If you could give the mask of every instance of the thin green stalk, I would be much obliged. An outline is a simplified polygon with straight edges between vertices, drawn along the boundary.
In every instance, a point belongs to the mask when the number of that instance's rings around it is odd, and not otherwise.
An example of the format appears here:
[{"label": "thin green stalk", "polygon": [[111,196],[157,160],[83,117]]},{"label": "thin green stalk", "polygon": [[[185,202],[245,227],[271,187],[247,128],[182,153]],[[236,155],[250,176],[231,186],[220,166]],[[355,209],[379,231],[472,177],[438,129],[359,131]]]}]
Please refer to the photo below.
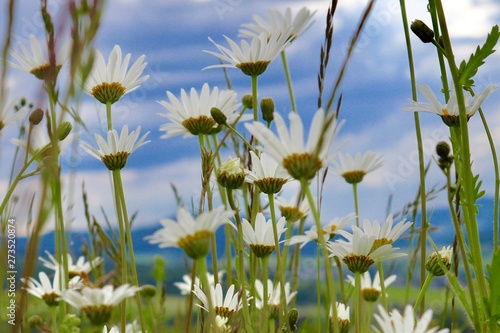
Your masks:
[{"label": "thin green stalk", "polygon": [[258,76],[256,75],[252,75],[251,78],[252,91],[253,109],[253,120],[257,122],[259,118],[258,115],[259,106],[258,101]]},{"label": "thin green stalk", "polygon": [[[113,173],[116,174],[116,179],[117,183],[115,188],[117,192],[115,195],[119,197],[123,216],[123,221],[124,223],[129,252],[131,266],[132,280],[132,284],[139,286],[136,263],[135,258],[134,249],[129,219],[127,209],[121,174],[120,170],[114,170]],[[140,293],[136,293],[135,297],[136,299],[139,316],[139,321],[143,332],[146,328],[143,311],[142,310],[142,303]]]},{"label": "thin green stalk", "polygon": [[[333,328],[334,333],[339,333],[338,320],[337,316],[336,303],[336,294],[335,285],[333,277],[332,267],[329,256],[329,253],[326,246],[326,243],[323,237],[319,236],[318,241],[322,250],[323,258],[325,267],[325,271],[327,286],[328,298],[329,296],[328,304],[330,304],[332,308]],[[309,184],[307,180],[301,180],[301,185],[302,189],[306,196],[308,200],[318,233],[320,235],[322,228],[320,220],[320,214],[316,207],[313,195],[312,195]]]},{"label": "thin green stalk", "polygon": [[281,53],[281,58],[283,66],[287,84],[290,100],[292,112],[297,112],[296,104],[295,99],[293,85],[288,65],[285,51],[284,49]]},{"label": "thin green stalk", "polygon": [[[417,143],[417,147],[419,159],[420,198],[421,218],[420,250],[421,255],[420,262],[420,286],[423,286],[425,279],[426,270],[425,269],[426,247],[426,238],[428,227],[427,219],[426,196],[425,173],[424,155],[421,129],[418,112],[414,112],[414,120]],[[401,13],[406,42],[410,76],[411,81],[412,97],[413,101],[417,101],[416,80],[412,50],[406,10],[405,0],[400,0]],[[422,302],[422,313],[425,308],[425,298]]]},{"label": "thin green stalk", "polygon": [[[440,0],[436,0],[436,10],[442,33],[443,46],[446,52],[450,71],[453,79],[454,88],[456,93],[459,112],[461,140],[461,170],[460,170],[465,199],[462,201],[464,208],[465,223],[468,230],[468,238],[471,250],[473,260],[472,261],[481,298],[485,303],[488,298],[488,289],[484,272],[484,268],[480,241],[475,210],[474,183],[471,167],[470,154],[470,145],[467,121],[467,111],[465,105],[464,95],[462,92],[462,86],[459,80],[458,68],[456,64],[447,27],[443,6]],[[483,308],[487,306],[486,304],[481,304]]]},{"label": "thin green stalk", "polygon": [[112,103],[108,101],[107,103],[106,101],[106,109],[107,123],[107,127],[108,131],[109,131],[113,129],[112,120],[112,112],[111,107]]},{"label": "thin green stalk", "polygon": [[[291,291],[297,291],[298,289],[299,274],[300,262],[300,247],[296,244],[294,249],[293,256],[293,264],[291,282],[291,287],[292,285]],[[298,235],[302,235],[304,231],[305,219],[306,218],[302,218],[299,223],[298,234]],[[291,308],[295,307],[296,303],[296,297],[292,299],[291,304]]]},{"label": "thin green stalk", "polygon": [[355,333],[361,333],[361,326],[362,322],[361,313],[361,274],[358,270],[355,273],[355,288],[354,303],[354,307],[355,315],[354,313],[355,329]]},{"label": "thin green stalk", "polygon": [[360,227],[360,223],[359,208],[358,196],[357,187],[357,183],[353,183],[352,185],[353,187],[354,205],[355,209],[356,219],[356,226],[359,227]]},{"label": "thin green stalk", "polygon": [[317,298],[317,320],[318,332],[322,332],[322,324],[321,315],[320,315],[322,310],[321,293],[321,261],[321,248],[319,244],[317,246],[317,255],[316,257],[318,270],[317,268],[317,277],[316,275],[317,280],[316,284]]},{"label": "thin green stalk", "polygon": [[423,301],[425,293],[426,293],[429,286],[435,275],[429,272],[426,278],[422,287],[421,288],[417,298],[414,305],[414,313],[416,314],[418,311],[419,306],[422,301]]},{"label": "thin green stalk", "polygon": [[378,267],[378,271],[380,283],[381,291],[381,301],[382,305],[387,312],[387,294],[385,285],[385,281],[383,268],[382,261],[378,261],[377,265]]},{"label": "thin green stalk", "polygon": [[[212,298],[210,284],[208,280],[206,259],[204,256],[203,258],[197,259],[198,275],[202,284],[202,289],[207,297],[208,307],[209,310],[208,313],[210,324],[208,327],[216,327],[215,312],[215,307],[212,301]],[[212,331],[209,328],[208,331]]]},{"label": "thin green stalk", "polygon": [[268,286],[268,270],[269,256],[261,257],[262,269],[262,273],[263,293],[262,298],[263,306],[261,315],[263,328],[263,332],[266,333],[269,331],[269,308],[268,301],[269,301],[268,297],[269,293]]}]

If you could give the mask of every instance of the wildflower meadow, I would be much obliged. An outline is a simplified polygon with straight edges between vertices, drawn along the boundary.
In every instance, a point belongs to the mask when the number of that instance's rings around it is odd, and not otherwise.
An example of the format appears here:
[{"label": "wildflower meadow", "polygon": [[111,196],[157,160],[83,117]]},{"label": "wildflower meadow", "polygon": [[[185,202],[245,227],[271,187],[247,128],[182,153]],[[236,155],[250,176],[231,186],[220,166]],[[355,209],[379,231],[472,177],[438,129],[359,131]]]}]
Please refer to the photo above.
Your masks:
[{"label": "wildflower meadow", "polygon": [[[315,332],[348,333],[500,332],[499,170],[496,147],[499,142],[498,126],[491,126],[494,111],[482,108],[496,93],[499,69],[488,67],[500,35],[498,24],[481,31],[480,43],[467,50],[455,48],[454,30],[449,24],[460,5],[450,0],[415,1],[426,16],[410,17],[405,1],[357,0],[353,29],[342,29],[340,13],[349,3],[341,1],[268,1],[264,13],[247,12],[253,5],[242,0],[191,1],[212,9],[210,16],[193,11],[188,19],[191,26],[227,28],[223,19],[244,7],[245,21],[222,35],[205,35],[205,44],[177,50],[183,61],[164,81],[148,61],[168,67],[171,53],[151,56],[140,48],[147,39],[127,30],[121,7],[138,1],[74,0],[32,0],[33,21],[25,21],[23,0],[2,1],[0,101],[0,332],[186,332]],[[382,193],[366,199],[364,191],[386,165],[398,162],[370,148],[352,152],[353,141],[364,140],[362,131],[346,140],[342,134],[358,121],[347,121],[345,100],[359,97],[366,92],[344,87],[354,59],[376,60],[364,45],[374,28],[369,23],[377,6],[391,5],[398,28],[396,32],[405,52],[400,54],[408,94],[397,96],[404,106],[390,111],[395,127],[410,122],[411,142],[399,142],[412,156],[414,172],[383,177],[393,190],[386,209],[372,210],[366,201],[381,202]],[[147,190],[133,191],[131,182],[146,182],[149,163],[160,156],[178,164],[178,174],[160,169]],[[142,202],[163,202],[161,216],[145,229],[141,222],[151,207],[136,205],[141,196]],[[134,98],[153,86],[162,90],[162,97],[152,101]],[[423,116],[441,136],[431,143],[424,138]],[[341,214],[331,196],[340,186],[347,187]],[[464,9],[461,24],[466,27],[485,25]],[[401,205],[405,178],[415,181],[409,200]],[[433,83],[420,79],[418,70],[432,65]],[[377,101],[392,94],[378,77]],[[158,2],[145,0],[134,14],[139,17]],[[296,71],[313,66],[305,81],[294,79]],[[199,74],[219,79],[196,84],[188,80]],[[134,53],[118,42],[127,38],[138,42]],[[189,52],[203,55],[206,65],[197,67]],[[368,109],[358,122],[377,118],[377,110]],[[356,80],[371,83],[374,73],[365,70]],[[98,43],[111,19],[117,28]],[[22,74],[25,90],[36,93],[17,95]],[[147,30],[153,13],[140,18]],[[491,0],[491,12],[498,16],[498,4]],[[162,198],[158,189],[168,189],[169,199]],[[188,193],[185,178],[195,185]],[[195,152],[187,164],[184,159],[188,152]],[[170,90],[173,80],[183,88]],[[312,32],[321,43],[311,44]],[[102,178],[84,167],[98,169]],[[388,54],[395,45],[383,45]],[[40,26],[28,29],[34,21]],[[390,141],[388,132],[380,135]]]}]

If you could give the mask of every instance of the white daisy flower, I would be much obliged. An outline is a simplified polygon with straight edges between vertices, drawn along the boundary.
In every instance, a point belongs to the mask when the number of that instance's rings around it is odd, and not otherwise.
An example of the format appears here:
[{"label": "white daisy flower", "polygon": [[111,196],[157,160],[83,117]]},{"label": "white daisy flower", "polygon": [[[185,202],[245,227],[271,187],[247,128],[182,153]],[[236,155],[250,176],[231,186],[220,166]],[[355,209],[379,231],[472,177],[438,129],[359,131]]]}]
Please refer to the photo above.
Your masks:
[{"label": "white daisy flower", "polygon": [[159,114],[169,119],[171,123],[165,124],[160,127],[160,131],[166,132],[161,138],[168,138],[177,135],[183,135],[187,137],[194,135],[215,133],[219,130],[217,122],[213,118],[211,114],[211,108],[217,108],[226,116],[228,124],[232,124],[237,119],[239,115],[237,111],[240,105],[237,101],[237,94],[232,90],[219,90],[217,86],[210,90],[209,84],[205,83],[199,93],[192,87],[189,94],[182,88],[180,99],[168,91],[166,93],[170,101],[160,101],[159,103],[168,110],[168,114]]},{"label": "white daisy flower", "polygon": [[319,109],[315,114],[310,127],[307,143],[304,143],[304,132],[302,120],[296,111],[289,114],[290,126],[289,131],[282,117],[277,114],[275,116],[275,122],[278,135],[274,134],[267,126],[259,122],[255,122],[250,124],[245,124],[247,129],[263,146],[265,151],[287,170],[291,177],[299,180],[304,179],[308,180],[314,177],[319,169],[325,166],[328,153],[339,128],[340,127],[333,115],[326,114],[323,109]]},{"label": "white daisy flower", "polygon": [[7,104],[7,96],[9,96],[9,89],[4,89],[4,98],[0,98],[0,136],[2,135],[2,131],[4,127],[11,123],[16,121],[24,117],[28,111],[28,108],[24,107],[18,108],[20,109],[15,109],[16,103],[14,99]]},{"label": "white daisy flower", "polygon": [[[271,317],[275,319],[279,317],[279,310],[281,302],[281,286],[279,281],[275,286],[272,280],[268,278],[267,283],[267,289],[268,293],[267,297],[268,301],[268,306],[271,307]],[[257,279],[255,281],[255,288],[257,293],[257,297],[255,300],[255,306],[259,309],[263,308],[264,302],[264,286],[261,280]],[[290,283],[286,282],[284,287],[286,303],[289,304],[294,297],[295,297],[297,293],[296,291],[292,292],[291,291]]]},{"label": "white daisy flower", "polygon": [[281,51],[283,51],[290,42],[289,37],[289,31],[276,31],[270,37],[265,33],[261,33],[258,37],[252,38],[251,45],[245,40],[241,40],[241,46],[239,46],[230,38],[224,36],[231,49],[222,46],[216,43],[210,38],[209,39],[218,49],[220,53],[204,50],[204,51],[217,57],[223,64],[207,66],[203,69],[218,68],[239,68],[245,74],[251,76],[257,76],[265,72],[268,66]]},{"label": "white daisy flower", "polygon": [[[340,333],[348,333],[350,330],[350,307],[342,303],[336,302],[337,323]],[[329,317],[330,332],[332,332],[335,321],[333,317],[333,306],[330,306]]]},{"label": "white daisy flower", "polygon": [[[70,278],[84,274],[89,274],[92,269],[99,265],[103,262],[103,258],[97,256],[91,261],[86,261],[86,258],[84,256],[80,256],[74,264],[73,262],[73,258],[68,252],[67,256],[68,266],[68,273]],[[39,257],[40,261],[42,261],[43,265],[48,268],[56,271],[61,264],[62,260],[58,262],[55,257],[51,255],[47,250],[45,252],[49,258],[49,260]]]},{"label": "white daisy flower", "polygon": [[132,297],[141,289],[136,286],[131,286],[127,284],[124,284],[115,289],[112,285],[107,285],[101,288],[83,287],[80,292],[73,290],[66,290],[63,292],[62,299],[70,305],[83,311],[87,316],[93,325],[100,326],[104,325],[110,318],[113,308],[122,302],[124,299]]},{"label": "white daisy flower", "polygon": [[94,148],[85,142],[80,141],[80,145],[87,153],[103,162],[109,170],[119,170],[125,167],[128,157],[130,154],[140,147],[150,142],[145,140],[149,133],[149,131],[138,140],[141,128],[140,126],[129,134],[128,125],[124,125],[120,134],[114,129],[109,131],[107,137],[107,143],[102,136],[94,133],[94,137],[97,142],[99,149]]},{"label": "white daisy flower", "polygon": [[[16,62],[9,62],[10,66],[17,69],[28,72],[34,75],[39,79],[43,80],[49,77],[50,66],[48,52],[44,52],[35,36],[30,35],[30,44],[31,52],[22,44],[18,44],[21,51],[11,50],[10,53],[11,56]],[[55,74],[56,76],[62,66],[69,58],[71,45],[71,41],[67,41],[55,54]]]},{"label": "white daisy flower", "polygon": [[245,168],[246,178],[246,182],[257,185],[262,193],[269,194],[278,193],[284,184],[291,180],[288,174],[284,168],[268,155],[265,153],[261,153],[260,158],[252,151],[250,151],[252,165],[251,166],[251,170]]},{"label": "white daisy flower", "polygon": [[211,237],[219,226],[229,222],[229,218],[233,217],[233,212],[225,210],[222,206],[211,211],[205,212],[194,218],[185,208],[180,207],[177,212],[177,221],[166,219],[161,220],[163,228],[157,231],[152,235],[145,238],[152,244],[159,244],[159,248],[174,247],[181,247],[189,257],[195,259],[203,257],[208,253],[210,246],[210,241]]},{"label": "white daisy flower", "polygon": [[[391,244],[395,242],[408,228],[410,228],[413,222],[407,222],[405,218],[394,226],[393,214],[389,214],[385,222],[381,224],[376,220],[372,222],[367,219],[363,220],[363,229],[364,233],[375,236],[376,238],[375,243],[375,247],[379,244]],[[346,238],[350,239],[349,234]]]},{"label": "white daisy flower", "polygon": [[350,271],[356,273],[356,272],[363,273],[367,271],[371,265],[377,262],[398,257],[405,256],[405,253],[396,253],[394,252],[400,248],[395,248],[390,244],[385,244],[375,247],[376,235],[366,234],[360,229],[354,226],[352,235],[342,230],[339,230],[339,234],[349,239],[348,241],[339,240],[327,243],[328,250],[331,252],[331,256],[337,256],[345,263]]},{"label": "white daisy flower", "polygon": [[[61,285],[62,278],[60,272],[60,267],[55,270],[54,275],[52,282],[45,272],[40,272],[39,275],[39,281],[38,281],[31,277],[27,279],[22,278],[22,280],[26,285],[25,289],[29,293],[45,301],[45,303],[50,307],[59,305],[63,291],[67,289],[64,285]],[[79,276],[74,276],[68,283],[68,288],[73,289],[79,288],[83,286],[82,280]]]},{"label": "white daisy flower", "polygon": [[[256,256],[260,258],[270,255],[275,250],[275,242],[273,230],[273,223],[272,219],[267,220],[262,213],[257,213],[255,221],[255,228],[253,228],[250,222],[243,217],[241,221],[244,240],[250,247]],[[285,226],[286,224],[286,219],[282,217],[276,223],[278,238],[278,240],[286,230]]]},{"label": "white daisy flower", "polygon": [[358,153],[353,157],[348,154],[338,154],[339,162],[334,161],[333,164],[335,169],[334,170],[335,173],[343,177],[348,183],[352,184],[356,184],[362,181],[365,175],[383,166],[383,160],[382,156],[370,151],[369,151],[362,155]]},{"label": "white daisy flower", "polygon": [[[125,333],[142,333],[142,330],[139,323],[135,320],[131,323],[127,323],[125,329]],[[102,332],[103,333],[120,333],[120,329],[116,326],[111,327],[109,331],[106,325],[104,325]]]},{"label": "white daisy flower", "polygon": [[[183,276],[183,282],[175,282],[174,284],[179,290],[181,295],[189,295],[192,291],[193,282],[192,284],[191,274],[186,274],[184,275]],[[214,274],[207,272],[207,277],[208,281],[211,286],[215,284],[214,282],[215,280]],[[225,272],[224,270],[218,272],[218,281],[222,280],[222,278]],[[194,285],[200,286],[200,279],[196,276],[195,279]]]},{"label": "white daisy flower", "polygon": [[[382,293],[380,280],[380,276],[378,271],[376,271],[372,282],[372,280],[369,271],[361,274],[361,292],[364,299],[369,302],[375,302]],[[387,287],[391,284],[396,280],[396,275],[391,275],[384,279],[384,286]],[[351,275],[347,275],[347,281],[353,286],[355,286],[355,278]]]},{"label": "white daisy flower", "polygon": [[[328,241],[333,239],[340,229],[344,228],[348,224],[354,219],[355,215],[356,214],[352,213],[344,217],[340,218],[335,218],[322,228],[322,234],[325,241]],[[312,241],[318,242],[318,235],[316,225],[312,225],[310,229],[304,232],[304,235],[296,235],[290,238],[287,242],[288,245],[300,244],[300,248],[302,248],[308,243]]]},{"label": "white daisy flower", "polygon": [[256,23],[241,24],[242,29],[239,30],[240,37],[245,37],[258,38],[262,32],[263,33],[270,37],[277,31],[288,32],[288,39],[292,41],[299,37],[302,34],[314,23],[311,20],[316,11],[312,12],[306,7],[301,8],[299,12],[294,16],[292,13],[291,8],[288,7],[284,13],[277,10],[268,9],[268,21],[258,15],[253,15],[253,19]]},{"label": "white daisy flower", "polygon": [[140,84],[149,78],[149,75],[141,76],[147,64],[144,60],[146,55],[141,55],[129,69],[128,69],[131,56],[130,52],[122,60],[122,51],[119,45],[115,45],[109,56],[107,64],[101,52],[97,50],[93,66],[84,84],[84,90],[99,101],[104,104],[108,103],[112,104],[119,100],[124,95],[138,88]]},{"label": "white daisy flower", "polygon": [[298,201],[298,193],[288,199],[279,196],[275,198],[277,206],[280,210],[282,216],[286,218],[287,221],[291,222],[295,222],[305,217],[310,212],[310,208],[309,203],[307,199],[303,199],[302,201]]},{"label": "white daisy flower", "polygon": [[[437,99],[430,87],[426,85],[417,86],[422,95],[427,99],[428,103],[411,101],[409,103],[403,110],[404,111],[416,112],[417,111],[428,112],[436,114],[440,116],[445,124],[451,127],[459,126],[459,113],[455,89],[452,88],[450,92],[450,98],[446,104],[441,104]],[[497,89],[497,85],[488,85],[483,92],[477,93],[472,99],[469,92],[464,92],[464,98],[466,102],[466,108],[467,120],[474,115],[484,101]]]},{"label": "white daisy flower", "polygon": [[230,285],[224,298],[222,287],[220,283],[214,286],[210,286],[210,292],[211,302],[213,309],[209,309],[209,303],[208,299],[206,295],[200,287],[195,285],[193,292],[198,299],[202,302],[202,305],[197,305],[206,311],[215,311],[215,314],[224,318],[229,318],[235,313],[239,311],[242,307],[242,301],[238,292],[235,292],[235,285]]},{"label": "white daisy flower", "polygon": [[412,305],[407,305],[405,308],[403,317],[396,308],[389,313],[385,312],[387,311],[379,304],[379,314],[374,315],[376,321],[380,329],[374,326],[371,327],[378,333],[448,333],[450,329],[439,329],[438,327],[428,328],[430,323],[431,323],[433,311],[430,309],[426,310],[419,320],[414,317],[414,311]]}]

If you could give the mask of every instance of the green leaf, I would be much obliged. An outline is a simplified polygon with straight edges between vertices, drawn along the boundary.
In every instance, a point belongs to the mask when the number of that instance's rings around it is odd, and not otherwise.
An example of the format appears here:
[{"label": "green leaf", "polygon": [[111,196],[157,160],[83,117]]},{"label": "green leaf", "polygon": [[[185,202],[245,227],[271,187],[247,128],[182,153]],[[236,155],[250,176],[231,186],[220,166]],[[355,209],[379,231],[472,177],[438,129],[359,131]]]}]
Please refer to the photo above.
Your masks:
[{"label": "green leaf", "polygon": [[487,265],[487,269],[489,273],[488,283],[490,288],[489,299],[489,304],[490,320],[496,320],[500,318],[500,283],[497,282],[500,281],[500,250],[497,250],[493,255],[491,265]]},{"label": "green leaf", "polygon": [[470,87],[474,85],[473,77],[477,72],[480,66],[481,66],[485,63],[485,59],[490,55],[495,52],[494,48],[500,36],[499,28],[498,24],[492,27],[491,33],[489,33],[483,46],[478,46],[474,54],[472,54],[467,62],[465,60],[460,64],[459,69],[459,81],[463,86]]}]

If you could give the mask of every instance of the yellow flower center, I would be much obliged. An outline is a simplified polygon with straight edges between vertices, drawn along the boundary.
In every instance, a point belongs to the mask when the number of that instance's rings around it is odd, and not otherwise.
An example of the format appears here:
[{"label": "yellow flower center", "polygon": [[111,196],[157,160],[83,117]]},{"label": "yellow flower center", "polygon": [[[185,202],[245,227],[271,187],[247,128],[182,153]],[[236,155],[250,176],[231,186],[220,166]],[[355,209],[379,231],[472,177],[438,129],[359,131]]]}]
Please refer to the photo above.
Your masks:
[{"label": "yellow flower center", "polygon": [[177,245],[184,250],[189,257],[193,259],[197,259],[203,257],[208,253],[210,246],[210,238],[212,234],[211,232],[206,230],[202,230],[195,233],[191,235],[187,235],[184,237],[178,240]]},{"label": "yellow flower center", "polygon": [[380,238],[382,239],[377,239],[375,240],[371,249],[370,252],[371,253],[380,247],[384,245],[391,244],[393,243],[393,241],[385,238]]},{"label": "yellow flower center", "polygon": [[321,168],[323,164],[320,158],[307,153],[303,153],[301,154],[295,153],[288,156],[283,160],[283,166],[294,179],[301,180],[303,179],[308,180],[312,179]]},{"label": "yellow flower center", "polygon": [[191,117],[183,121],[182,124],[191,134],[195,135],[206,134],[204,135],[212,134],[218,129],[214,126],[218,125],[213,118],[203,115],[196,118]]},{"label": "yellow flower center", "polygon": [[235,66],[238,68],[245,74],[249,76],[256,76],[260,75],[265,72],[265,71],[270,63],[270,61],[258,61],[256,62],[246,62],[238,64]]},{"label": "yellow flower center", "polygon": [[104,82],[99,85],[93,87],[91,93],[92,96],[102,103],[105,104],[109,103],[112,104],[116,102],[125,94],[126,90],[120,83],[116,82],[108,83]]},{"label": "yellow flower center", "polygon": [[54,292],[50,292],[52,293],[47,293],[43,295],[42,294],[42,298],[49,307],[57,306],[59,303],[59,301],[60,295]]},{"label": "yellow flower center", "polygon": [[270,246],[259,244],[251,244],[250,247],[254,253],[258,258],[263,258],[269,256],[274,250],[275,246]]},{"label": "yellow flower center", "polygon": [[61,67],[61,65],[57,65],[54,74],[51,73],[51,66],[48,64],[44,64],[44,65],[34,68],[29,72],[34,75],[37,79],[43,80],[47,79],[51,77],[51,75],[57,75]]},{"label": "yellow flower center", "polygon": [[342,177],[350,184],[356,184],[361,182],[366,174],[367,173],[363,170],[351,170],[353,171],[349,171],[342,173]]},{"label": "yellow flower center", "polygon": [[287,221],[291,222],[295,222],[304,217],[304,213],[297,208],[298,207],[288,206],[279,206],[280,211],[282,216],[286,218]]},{"label": "yellow flower center", "polygon": [[255,183],[263,193],[268,194],[272,194],[277,193],[281,190],[283,186],[287,181],[287,180],[283,178],[268,177],[261,179],[253,182]]},{"label": "yellow flower center", "polygon": [[358,272],[360,273],[364,273],[368,270],[371,265],[375,263],[375,261],[368,256],[362,255],[348,254],[350,255],[345,256],[342,260],[347,266],[350,271],[354,273]]},{"label": "yellow flower center", "polygon": [[106,324],[111,316],[113,308],[113,306],[109,305],[97,305],[92,306],[86,306],[81,308],[85,313],[89,319],[92,324],[93,325],[102,327],[102,326]]},{"label": "yellow flower center", "polygon": [[101,159],[108,169],[112,171],[115,170],[120,170],[124,167],[125,167],[128,157],[130,154],[127,152],[119,152],[114,154],[102,156]]},{"label": "yellow flower center", "polygon": [[227,307],[220,306],[216,306],[215,309],[216,315],[218,315],[222,317],[227,318],[231,317],[235,312],[234,310],[230,309]]}]

